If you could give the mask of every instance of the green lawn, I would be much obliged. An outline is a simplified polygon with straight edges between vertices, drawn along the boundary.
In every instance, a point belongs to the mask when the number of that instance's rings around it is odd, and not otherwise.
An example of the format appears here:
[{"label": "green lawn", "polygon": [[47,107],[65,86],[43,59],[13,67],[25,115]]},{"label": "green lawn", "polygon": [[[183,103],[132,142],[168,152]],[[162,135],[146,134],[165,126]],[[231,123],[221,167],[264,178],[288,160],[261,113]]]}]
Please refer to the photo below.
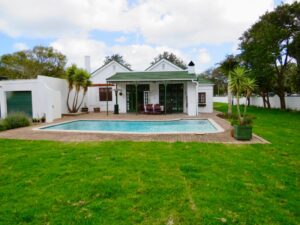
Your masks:
[{"label": "green lawn", "polygon": [[[300,190],[299,186],[300,170],[299,154],[300,148],[300,113],[250,108],[249,112],[256,116],[254,131],[273,143],[268,145],[234,145],[195,143],[145,143],[123,142],[83,143],[63,143],[47,141],[30,141],[0,140],[0,224],[144,224],[300,224]],[[216,109],[226,111],[226,105],[217,104]]]}]

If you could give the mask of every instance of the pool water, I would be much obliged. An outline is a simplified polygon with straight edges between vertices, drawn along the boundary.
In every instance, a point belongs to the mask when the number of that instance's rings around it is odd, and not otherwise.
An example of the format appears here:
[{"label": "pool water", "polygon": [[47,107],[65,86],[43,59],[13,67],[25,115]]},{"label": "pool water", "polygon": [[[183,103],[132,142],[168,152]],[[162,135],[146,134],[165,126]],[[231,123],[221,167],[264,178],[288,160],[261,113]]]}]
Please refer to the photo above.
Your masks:
[{"label": "pool water", "polygon": [[213,133],[218,132],[218,128],[212,124],[209,120],[204,119],[202,120],[182,120],[160,121],[142,121],[106,120],[80,120],[68,122],[41,128],[39,128],[43,130],[62,131],[87,131],[109,133],[134,133],[139,134],[172,133]]}]

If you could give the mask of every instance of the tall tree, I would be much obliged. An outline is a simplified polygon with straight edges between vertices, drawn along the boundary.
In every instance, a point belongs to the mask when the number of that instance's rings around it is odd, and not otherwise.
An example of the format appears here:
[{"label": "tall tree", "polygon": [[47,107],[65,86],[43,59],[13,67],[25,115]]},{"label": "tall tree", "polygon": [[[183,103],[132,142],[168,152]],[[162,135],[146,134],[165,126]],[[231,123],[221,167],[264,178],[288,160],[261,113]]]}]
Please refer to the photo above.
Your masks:
[{"label": "tall tree", "polygon": [[214,83],[214,93],[216,93],[218,95],[222,95],[227,94],[227,75],[226,77],[222,71],[221,71],[219,67],[215,67],[217,68],[211,68],[198,75],[208,79]]},{"label": "tall tree", "polygon": [[118,54],[114,54],[110,56],[106,56],[104,61],[104,65],[105,65],[111,62],[111,61],[115,61],[121,64],[130,69],[131,69],[131,65],[125,61],[125,60],[122,55]]},{"label": "tall tree", "polygon": [[[71,67],[67,68],[66,75],[67,73],[67,78],[69,86],[67,98],[67,105],[69,112],[74,113],[78,112],[83,102],[87,92],[88,88],[91,84],[90,78],[91,76],[88,72],[82,69],[77,68],[77,66],[73,64]],[[74,93],[72,104],[70,104],[70,99],[72,90]],[[79,100],[79,96],[81,91],[83,92],[81,100]]]},{"label": "tall tree", "polygon": [[239,64],[237,57],[236,57],[233,55],[228,55],[225,60],[220,63],[219,62],[220,68],[220,69],[227,78],[227,83],[228,91],[227,89],[228,99],[228,115],[231,116],[232,114],[232,100],[231,83],[231,73]]},{"label": "tall tree", "polygon": [[155,65],[154,64],[162,59],[166,59],[179,67],[183,69],[187,69],[187,66],[182,59],[181,59],[173,53],[170,53],[166,51],[161,54],[160,54],[156,57],[154,59],[151,63],[151,65]]},{"label": "tall tree", "polygon": [[[274,90],[280,99],[281,109],[286,109],[285,98],[285,86],[284,86],[289,63],[291,55],[289,50],[290,44],[300,31],[300,25],[299,18],[295,12],[299,10],[300,2],[296,2],[291,5],[287,4],[283,4],[277,7],[274,11],[265,13],[258,22],[253,25],[249,30],[245,32],[241,38],[241,42],[242,58],[253,67],[251,69],[258,71],[259,69],[266,68],[269,74],[264,74],[265,78],[273,73],[276,84]],[[264,73],[264,70],[259,72]]]},{"label": "tall tree", "polygon": [[30,79],[35,78],[39,75],[42,75],[54,77],[64,77],[65,75],[66,56],[51,47],[37,46],[30,50],[19,51],[11,54],[5,54],[0,57],[0,76],[6,76],[10,79]]}]

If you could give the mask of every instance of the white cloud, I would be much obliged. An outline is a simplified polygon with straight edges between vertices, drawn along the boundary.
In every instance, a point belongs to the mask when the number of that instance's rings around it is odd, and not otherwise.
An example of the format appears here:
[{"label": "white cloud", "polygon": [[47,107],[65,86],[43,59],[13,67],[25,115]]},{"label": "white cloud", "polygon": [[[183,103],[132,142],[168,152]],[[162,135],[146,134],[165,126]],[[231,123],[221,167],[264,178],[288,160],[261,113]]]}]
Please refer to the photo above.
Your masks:
[{"label": "white cloud", "polygon": [[127,41],[127,38],[125,36],[121,36],[115,39],[115,41],[119,43],[123,43]]},{"label": "white cloud", "polygon": [[286,3],[291,4],[297,1],[298,0],[285,0],[282,2]]},{"label": "white cloud", "polygon": [[174,53],[185,60],[187,60],[187,56],[186,56],[181,52],[177,50],[162,46],[154,47],[147,45],[132,45],[122,46],[120,45],[108,46],[103,42],[86,38],[87,37],[81,37],[77,38],[62,38],[57,40],[50,45],[60,51],[67,56],[68,60],[68,64],[76,63],[78,66],[83,67],[84,65],[84,56],[87,55],[91,56],[91,66],[92,70],[94,70],[101,66],[105,57],[105,56],[114,54],[118,53],[124,56],[124,58],[127,62],[131,64],[134,70],[143,70],[147,68],[150,64],[150,63],[156,56],[164,51],[170,51]]},{"label": "white cloud", "polygon": [[210,63],[212,59],[210,55],[207,50],[208,49],[200,49],[199,60],[200,64],[206,64]]},{"label": "white cloud", "polygon": [[13,46],[14,50],[18,51],[27,50],[29,48],[27,44],[19,42],[17,44],[16,42]]},{"label": "white cloud", "polygon": [[44,37],[62,38],[68,36],[86,35],[93,30],[128,32],[139,32],[144,38],[147,44],[153,44],[161,46],[169,46],[178,47],[191,46],[197,44],[209,43],[216,44],[235,41],[242,33],[246,29],[262,14],[267,10],[272,10],[274,6],[273,0],[232,0],[228,1],[222,0],[163,0],[145,0],[136,2],[133,6],[129,7],[127,0],[91,0],[87,1],[77,0],[60,0],[59,4],[55,4],[50,0],[28,0],[24,1],[16,0],[9,1],[0,1],[0,31],[13,36]]}]

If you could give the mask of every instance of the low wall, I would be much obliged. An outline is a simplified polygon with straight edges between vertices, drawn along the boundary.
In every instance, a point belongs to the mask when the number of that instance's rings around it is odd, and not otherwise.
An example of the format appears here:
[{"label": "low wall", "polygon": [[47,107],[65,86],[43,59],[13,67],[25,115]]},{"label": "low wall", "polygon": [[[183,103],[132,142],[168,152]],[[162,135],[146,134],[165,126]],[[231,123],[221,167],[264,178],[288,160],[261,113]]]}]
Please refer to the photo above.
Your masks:
[{"label": "low wall", "polygon": [[[286,108],[289,109],[300,111],[300,96],[288,96],[286,97],[285,98],[286,104]],[[250,100],[250,104],[254,106],[263,107],[263,102],[262,97],[251,97]],[[276,94],[274,97],[270,97],[269,100],[270,100],[271,108],[280,108],[280,100],[278,96]],[[223,97],[217,96],[213,98],[214,103],[215,102],[226,103],[228,102],[228,100],[227,96],[221,96]],[[246,102],[246,98],[241,98],[240,101],[241,104],[245,104]],[[236,104],[236,100],[234,97],[233,104]]]}]

